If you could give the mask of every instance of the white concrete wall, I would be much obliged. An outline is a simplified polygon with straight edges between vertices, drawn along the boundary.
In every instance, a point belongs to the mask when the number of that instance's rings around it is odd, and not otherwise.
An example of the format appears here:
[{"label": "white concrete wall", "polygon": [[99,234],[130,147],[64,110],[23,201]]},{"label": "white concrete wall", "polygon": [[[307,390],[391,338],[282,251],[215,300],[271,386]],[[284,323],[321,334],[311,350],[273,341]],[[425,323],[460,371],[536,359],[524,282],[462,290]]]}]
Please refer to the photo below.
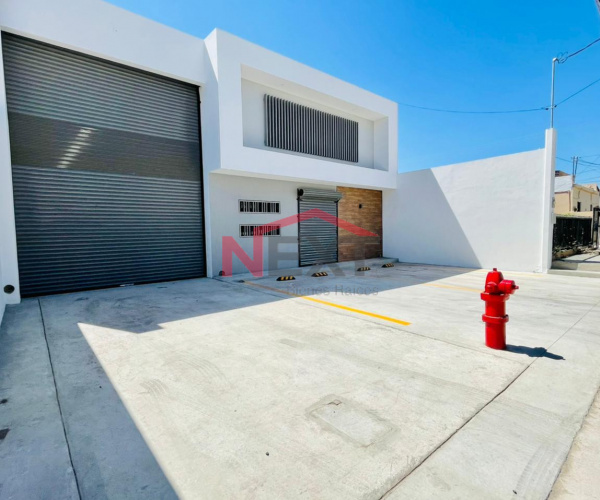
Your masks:
[{"label": "white concrete wall", "polygon": [[[2,322],[3,316],[5,311],[6,303],[6,297],[3,291],[1,289],[0,292],[0,325]],[[1,270],[0,272],[0,282],[2,279]]]},{"label": "white concrete wall", "polygon": [[398,189],[383,191],[383,250],[385,256],[397,258],[403,262],[482,268],[497,267],[502,270],[527,271],[544,271],[545,248],[544,243],[545,206],[544,189],[545,179],[545,149],[406,173],[398,174]]},{"label": "white concrete wall", "polygon": [[547,272],[550,268],[552,264],[553,244],[553,231],[556,218],[554,211],[555,176],[556,166],[556,157],[557,135],[556,130],[552,128],[545,131],[545,147],[543,151],[543,159],[541,189],[541,203],[542,233],[539,244],[541,257],[540,272]]},{"label": "white concrete wall", "polygon": [[[5,87],[2,48],[0,42],[0,323],[2,318],[6,303],[16,303],[20,302],[19,281],[15,225],[10,144],[8,129],[8,118]],[[5,293],[3,288],[7,285],[15,286],[15,291],[9,295]]]},{"label": "white concrete wall", "polygon": [[[217,78],[219,85],[220,169],[230,173],[269,178],[278,180],[314,182],[322,184],[351,186],[378,189],[395,187],[397,163],[397,105],[393,102],[222,31],[216,30],[206,39],[216,43],[216,55],[209,51],[210,57],[217,61]],[[242,81],[249,81],[283,92],[294,100],[305,100],[343,114],[348,114],[372,122],[377,138],[373,140],[372,168],[353,167],[346,162],[337,161],[306,155],[292,154],[279,150],[251,147],[244,144],[243,93]],[[264,122],[257,125],[264,128]]]},{"label": "white concrete wall", "polygon": [[206,81],[207,59],[202,39],[184,33],[99,0],[10,0],[0,2],[0,29],[55,45],[166,76],[200,85]]},{"label": "white concrete wall", "polygon": [[[222,252],[222,237],[232,235],[249,257],[253,259],[253,238],[249,237],[239,238],[240,224],[265,224],[298,214],[297,189],[303,187],[314,187],[335,190],[335,187],[302,183],[279,181],[215,173],[210,174],[211,220],[211,241],[213,260],[212,275],[216,275],[223,269]],[[269,245],[278,244],[278,252],[288,254],[277,262],[275,269],[283,269],[298,266],[298,225],[282,226],[281,237],[265,237],[263,241],[264,245],[263,266],[265,270],[269,270]],[[279,201],[281,214],[261,214],[239,213],[239,200]],[[249,272],[235,255],[233,261],[233,274]]]}]

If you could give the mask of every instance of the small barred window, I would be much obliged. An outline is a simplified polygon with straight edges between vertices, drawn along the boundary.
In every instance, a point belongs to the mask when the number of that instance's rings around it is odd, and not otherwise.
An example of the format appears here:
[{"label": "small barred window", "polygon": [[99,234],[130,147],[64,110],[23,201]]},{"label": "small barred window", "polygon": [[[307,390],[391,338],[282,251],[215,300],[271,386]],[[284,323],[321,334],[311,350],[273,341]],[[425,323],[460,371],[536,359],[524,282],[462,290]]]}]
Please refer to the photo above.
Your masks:
[{"label": "small barred window", "polygon": [[280,202],[263,201],[239,200],[239,211],[242,213],[280,213]]},{"label": "small barred window", "polygon": [[252,237],[256,235],[269,236],[280,236],[281,225],[271,224],[246,224],[244,225],[240,225],[240,237]]}]

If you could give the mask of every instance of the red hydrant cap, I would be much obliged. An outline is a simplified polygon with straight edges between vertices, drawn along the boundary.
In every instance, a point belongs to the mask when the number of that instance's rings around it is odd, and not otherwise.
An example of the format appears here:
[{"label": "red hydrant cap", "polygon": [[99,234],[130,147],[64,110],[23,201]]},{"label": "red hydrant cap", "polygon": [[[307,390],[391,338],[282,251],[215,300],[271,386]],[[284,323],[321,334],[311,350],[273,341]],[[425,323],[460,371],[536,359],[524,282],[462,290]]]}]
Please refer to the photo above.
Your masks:
[{"label": "red hydrant cap", "polygon": [[518,287],[513,280],[503,280],[503,281],[499,283],[498,288],[499,291],[503,293],[512,294]]},{"label": "red hydrant cap", "polygon": [[515,290],[519,288],[515,283],[514,280],[505,280],[503,276],[502,272],[498,271],[497,268],[493,268],[493,271],[489,272],[486,277],[485,288],[485,292],[492,294],[513,294]]}]

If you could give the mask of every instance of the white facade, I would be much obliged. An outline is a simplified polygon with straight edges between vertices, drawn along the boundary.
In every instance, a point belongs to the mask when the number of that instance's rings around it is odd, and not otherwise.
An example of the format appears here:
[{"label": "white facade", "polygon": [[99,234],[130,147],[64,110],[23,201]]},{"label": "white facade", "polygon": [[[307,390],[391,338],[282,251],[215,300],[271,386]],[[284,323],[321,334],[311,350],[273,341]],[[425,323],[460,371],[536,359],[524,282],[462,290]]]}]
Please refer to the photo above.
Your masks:
[{"label": "white facade", "polygon": [[[384,255],[409,261],[476,266],[500,265],[514,269],[544,270],[548,266],[540,261],[540,249],[547,243],[540,224],[548,195],[542,170],[543,152],[535,152],[509,159],[495,159],[464,169],[454,166],[397,176],[398,106],[391,101],[217,29],[202,40],[97,0],[23,0],[0,3],[0,30],[199,86],[207,273],[211,277],[222,271],[221,244],[223,236],[234,236],[247,254],[252,256],[251,238],[238,238],[240,223],[265,223],[297,213],[297,189],[303,186],[334,190],[338,186],[384,190]],[[263,101],[265,93],[358,122],[358,162],[354,163],[266,147],[265,142]],[[19,278],[11,170],[10,141],[3,71],[0,71],[0,283],[16,287],[14,293],[0,293],[0,315],[5,304],[20,301]],[[528,219],[506,247],[497,243],[505,240],[499,230],[477,234],[481,226],[488,226],[497,213],[507,222]],[[281,234],[287,238],[277,251],[289,253],[289,259],[281,258],[276,267],[297,266],[297,226],[284,227]],[[239,199],[280,201],[280,214],[239,214]],[[508,252],[524,255],[525,262],[505,260]],[[431,248],[441,245],[452,250],[450,254],[437,254]],[[495,201],[482,215],[479,209],[493,197]],[[458,243],[452,241],[460,232],[450,230],[454,227],[464,231]],[[266,242],[264,260],[268,266],[269,246]],[[234,261],[234,273],[246,270]],[[439,221],[454,217],[446,227]],[[523,162],[537,166],[523,170]],[[464,245],[465,231],[470,244]],[[531,203],[535,214],[529,217]],[[462,197],[470,198],[465,206]]]},{"label": "white facade", "polygon": [[[227,226],[225,214],[237,213],[237,190],[244,188],[247,198],[258,196],[265,198],[270,188],[275,189],[286,212],[297,210],[295,189],[302,186],[315,185],[331,189],[338,185],[378,189],[395,187],[397,162],[397,108],[395,103],[217,29],[204,41],[103,2],[92,0],[61,0],[50,3],[39,0],[0,3],[0,28],[4,31],[197,85],[200,93],[207,260],[208,275],[217,274],[221,268],[220,237],[239,223]],[[264,146],[262,98],[266,92],[359,122],[359,160],[357,164],[270,149]],[[0,131],[0,232],[0,269],[3,283],[15,285],[15,293],[2,295],[1,300],[11,304],[20,300],[11,175],[11,165],[4,84],[0,79],[0,118],[4,124]],[[279,180],[278,184],[256,179]],[[255,178],[244,182],[238,176]],[[248,241],[240,240],[242,246],[247,247]]]},{"label": "white facade", "polygon": [[[206,40],[209,56],[218,81],[218,94],[219,140],[213,143],[219,145],[218,162],[204,162],[205,171],[219,171],[241,175],[295,181],[312,180],[323,184],[342,185],[378,189],[395,187],[397,166],[397,105],[393,102],[219,30],[215,30]],[[254,127],[264,127],[264,121],[257,122],[261,117],[262,96],[265,91],[293,99],[297,103],[332,112],[340,116],[359,120],[359,143],[363,148],[358,165],[311,156],[273,150],[261,145]],[[207,126],[206,117],[203,113],[203,128]]]},{"label": "white facade", "polygon": [[553,171],[545,166],[545,149],[406,173],[398,175],[398,190],[384,190],[383,224],[384,254],[393,255],[404,262],[446,265],[473,268],[488,268],[497,267],[503,270],[546,272],[548,268],[547,248],[551,248],[551,232],[545,231],[545,217],[551,206],[551,197],[545,196],[542,187],[547,176],[547,169],[553,178]]},{"label": "white facade", "polygon": [[[213,258],[213,272],[216,276],[223,269],[222,254],[222,237],[234,236],[240,247],[250,258],[254,257],[252,237],[239,237],[240,224],[265,224],[296,215],[298,211],[297,192],[299,188],[311,187],[335,190],[335,186],[319,185],[306,182],[301,183],[258,178],[252,178],[233,175],[211,174],[210,184],[211,188],[210,198],[211,212],[211,250]],[[298,267],[298,224],[292,224],[281,227],[281,237],[264,237],[263,269],[270,270]],[[238,203],[241,199],[280,202],[280,213],[239,213]],[[233,274],[248,272],[238,258],[233,259]]]}]

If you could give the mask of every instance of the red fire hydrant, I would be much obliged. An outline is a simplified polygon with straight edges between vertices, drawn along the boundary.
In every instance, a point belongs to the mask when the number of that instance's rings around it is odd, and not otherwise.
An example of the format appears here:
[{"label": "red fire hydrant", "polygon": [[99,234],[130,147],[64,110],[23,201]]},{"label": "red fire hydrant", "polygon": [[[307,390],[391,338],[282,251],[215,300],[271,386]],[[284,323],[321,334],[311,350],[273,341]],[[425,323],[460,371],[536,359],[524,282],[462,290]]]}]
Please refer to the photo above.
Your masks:
[{"label": "red fire hydrant", "polygon": [[481,294],[481,298],[485,303],[485,314],[481,317],[486,324],[485,331],[487,346],[494,349],[506,349],[506,324],[509,318],[505,310],[506,302],[515,291],[519,288],[513,280],[505,280],[501,272],[495,268],[487,274],[485,285],[485,291]]}]

